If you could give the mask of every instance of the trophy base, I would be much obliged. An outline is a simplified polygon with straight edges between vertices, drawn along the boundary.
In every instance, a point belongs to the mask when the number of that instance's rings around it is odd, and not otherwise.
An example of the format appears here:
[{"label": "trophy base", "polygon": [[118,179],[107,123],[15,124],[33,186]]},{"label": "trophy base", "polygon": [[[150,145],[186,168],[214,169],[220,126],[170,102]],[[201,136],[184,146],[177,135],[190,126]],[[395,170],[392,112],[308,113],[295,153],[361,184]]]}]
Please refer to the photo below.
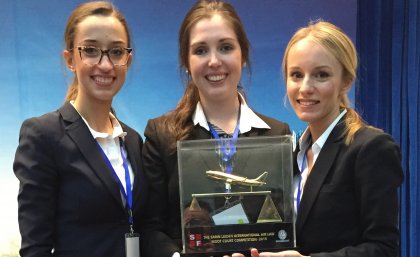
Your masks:
[{"label": "trophy base", "polygon": [[188,241],[185,248],[182,253],[183,256],[221,256],[234,253],[241,253],[249,255],[249,248],[256,248],[262,251],[277,251],[294,249],[294,232],[292,223],[280,222],[265,222],[267,223],[249,224],[240,224],[216,226],[192,227],[185,230],[185,237]]}]

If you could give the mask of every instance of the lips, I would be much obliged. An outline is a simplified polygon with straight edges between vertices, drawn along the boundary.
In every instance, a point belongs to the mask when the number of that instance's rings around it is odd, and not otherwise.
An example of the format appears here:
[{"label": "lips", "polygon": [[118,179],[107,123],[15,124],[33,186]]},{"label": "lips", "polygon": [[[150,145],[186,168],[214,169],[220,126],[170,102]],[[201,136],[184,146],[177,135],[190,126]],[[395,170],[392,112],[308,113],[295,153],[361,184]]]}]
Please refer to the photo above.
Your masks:
[{"label": "lips", "polygon": [[212,82],[217,82],[221,81],[225,79],[227,75],[225,74],[217,74],[213,75],[208,75],[207,74],[206,79]]},{"label": "lips", "polygon": [[96,81],[94,82],[100,85],[105,85],[103,86],[109,85],[113,82],[114,78],[112,77],[97,76],[93,76],[93,80]]},{"label": "lips", "polygon": [[298,99],[297,101],[300,105],[310,107],[308,106],[312,106],[319,103],[320,102],[316,100],[302,99]]}]

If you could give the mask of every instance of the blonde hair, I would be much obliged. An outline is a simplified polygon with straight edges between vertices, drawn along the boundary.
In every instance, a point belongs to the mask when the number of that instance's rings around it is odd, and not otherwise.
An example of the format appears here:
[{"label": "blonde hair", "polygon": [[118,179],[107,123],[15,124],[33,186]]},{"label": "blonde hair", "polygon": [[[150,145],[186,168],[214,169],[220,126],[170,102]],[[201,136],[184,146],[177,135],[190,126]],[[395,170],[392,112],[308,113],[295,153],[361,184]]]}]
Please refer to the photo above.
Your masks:
[{"label": "blonde hair", "polygon": [[[288,44],[285,51],[282,64],[283,79],[287,80],[287,61],[290,50],[296,43],[304,39],[309,40],[321,46],[335,57],[342,66],[343,70],[343,80],[347,83],[352,83],[356,78],[356,74],[358,61],[356,48],[350,38],[338,27],[331,23],[323,21],[318,21],[314,22],[310,22],[308,26],[301,28],[293,35]],[[340,109],[347,109],[347,112],[345,120],[346,131],[345,132],[345,143],[349,144],[353,141],[354,136],[359,129],[366,125],[360,116],[350,105],[350,101],[346,92],[340,93]]]},{"label": "blonde hair", "polygon": [[[128,47],[131,47],[131,39],[129,31],[128,25],[125,18],[122,14],[112,3],[105,1],[93,1],[95,2],[90,2],[79,5],[71,14],[68,19],[64,35],[65,49],[70,50],[74,49],[74,41],[77,30],[77,26],[81,21],[90,16],[98,15],[105,16],[110,16],[114,17],[119,20],[125,29],[127,37],[128,43]],[[78,80],[75,74],[73,81],[70,86],[67,92],[65,99],[66,102],[76,99],[78,92]]]}]

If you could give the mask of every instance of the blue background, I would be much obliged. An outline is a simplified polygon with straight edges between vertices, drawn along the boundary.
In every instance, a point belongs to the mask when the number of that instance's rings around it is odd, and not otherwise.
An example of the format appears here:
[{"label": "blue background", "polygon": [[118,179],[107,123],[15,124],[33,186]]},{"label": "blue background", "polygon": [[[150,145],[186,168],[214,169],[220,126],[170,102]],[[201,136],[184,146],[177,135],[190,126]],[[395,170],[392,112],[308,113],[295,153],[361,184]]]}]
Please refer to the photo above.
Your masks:
[{"label": "blue background", "polygon": [[[0,214],[0,254],[15,251],[19,240],[17,225],[17,201],[18,180],[13,176],[12,164],[18,141],[19,128],[24,119],[55,110],[63,104],[67,88],[72,79],[72,74],[67,71],[61,56],[63,48],[63,33],[68,16],[75,7],[84,1],[34,0],[2,0],[0,11],[0,51],[0,109],[3,115],[0,120],[0,205],[2,210]],[[357,11],[357,0],[231,0],[241,18],[253,48],[251,59],[252,75],[245,73],[242,80],[249,104],[254,110],[281,120],[288,122],[293,130],[298,131],[305,128],[305,124],[299,122],[289,104],[285,104],[285,88],[281,73],[281,61],[286,44],[297,28],[306,25],[309,21],[321,18],[334,23],[346,31],[355,42]],[[148,119],[158,116],[174,108],[184,90],[178,67],[178,57],[177,41],[178,29],[185,14],[195,1],[187,0],[140,0],[136,1],[122,0],[113,2],[125,15],[129,23],[134,43],[134,62],[130,69],[126,84],[115,99],[114,104],[118,117],[142,134]],[[351,99],[354,99],[354,91],[351,91]]]}]

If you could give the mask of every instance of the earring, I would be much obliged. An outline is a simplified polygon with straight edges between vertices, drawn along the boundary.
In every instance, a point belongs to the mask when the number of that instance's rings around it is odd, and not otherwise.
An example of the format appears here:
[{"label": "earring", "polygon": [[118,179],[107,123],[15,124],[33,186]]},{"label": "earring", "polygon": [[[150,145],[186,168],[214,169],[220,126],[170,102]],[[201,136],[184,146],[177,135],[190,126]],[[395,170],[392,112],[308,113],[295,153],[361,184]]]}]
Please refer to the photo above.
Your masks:
[{"label": "earring", "polygon": [[190,74],[188,69],[186,69],[185,72],[185,74],[189,82],[192,78],[191,77],[191,74]]}]

